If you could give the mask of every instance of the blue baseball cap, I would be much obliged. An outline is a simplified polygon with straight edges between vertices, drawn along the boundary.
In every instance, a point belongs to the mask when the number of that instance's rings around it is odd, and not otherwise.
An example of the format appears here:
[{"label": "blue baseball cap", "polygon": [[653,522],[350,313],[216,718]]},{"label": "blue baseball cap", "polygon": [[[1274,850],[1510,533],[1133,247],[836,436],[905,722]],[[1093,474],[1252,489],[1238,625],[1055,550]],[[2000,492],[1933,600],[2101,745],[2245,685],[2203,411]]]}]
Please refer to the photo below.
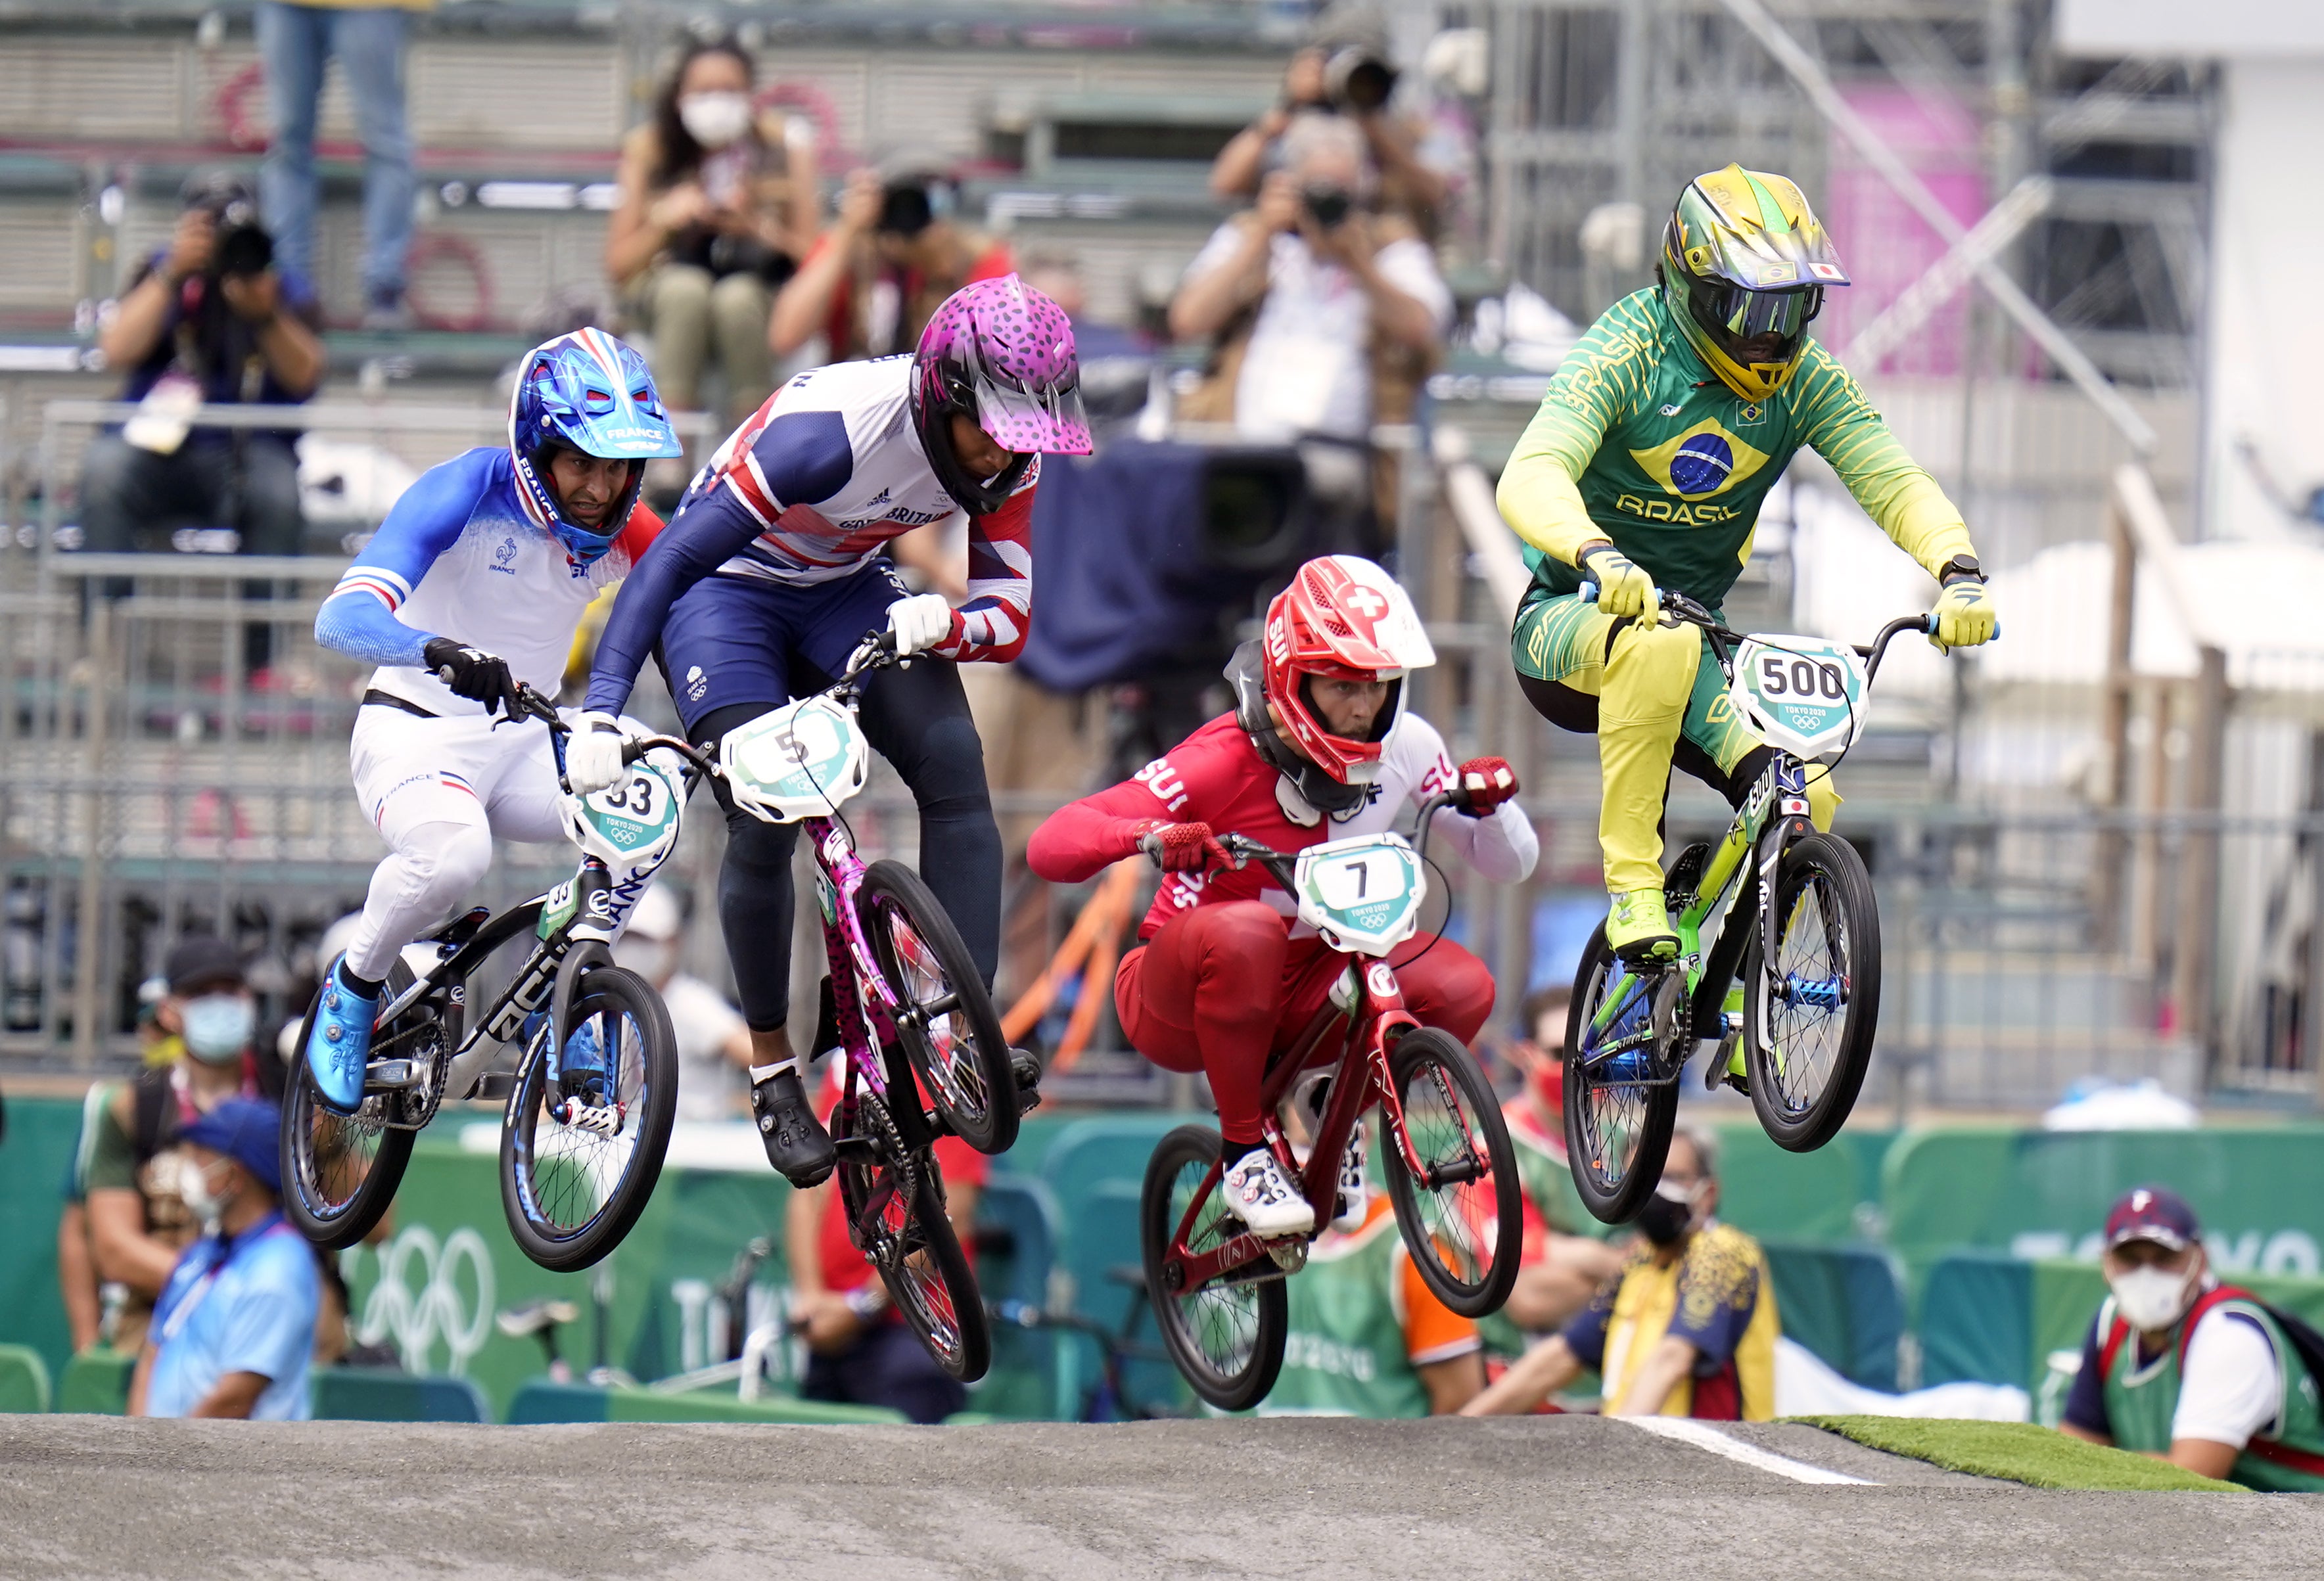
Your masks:
[{"label": "blue baseball cap", "polygon": [[2177,1193],[2162,1186],[2141,1186],[2126,1194],[2112,1209],[2106,1222],[2103,1241],[2108,1250],[2132,1240],[2150,1240],[2175,1252],[2200,1242],[2202,1235],[2194,1211]]},{"label": "blue baseball cap", "polygon": [[281,1110],[273,1101],[236,1097],[226,1099],[178,1133],[177,1141],[204,1147],[234,1160],[271,1191],[279,1195],[281,1188],[280,1156]]}]

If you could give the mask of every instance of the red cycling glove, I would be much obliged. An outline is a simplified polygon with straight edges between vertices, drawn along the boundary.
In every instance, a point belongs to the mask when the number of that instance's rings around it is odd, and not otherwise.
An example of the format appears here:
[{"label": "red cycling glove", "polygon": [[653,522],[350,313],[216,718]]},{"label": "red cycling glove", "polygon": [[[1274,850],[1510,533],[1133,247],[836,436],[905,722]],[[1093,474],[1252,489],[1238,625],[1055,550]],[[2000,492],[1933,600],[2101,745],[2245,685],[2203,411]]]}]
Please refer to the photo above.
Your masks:
[{"label": "red cycling glove", "polygon": [[1199,871],[1212,865],[1229,866],[1231,859],[1216,840],[1211,826],[1204,822],[1157,824],[1141,836],[1139,849],[1164,872]]},{"label": "red cycling glove", "polygon": [[1465,761],[1456,772],[1456,784],[1467,800],[1461,811],[1471,817],[1483,818],[1518,794],[1517,777],[1506,759],[1497,757],[1480,757]]}]

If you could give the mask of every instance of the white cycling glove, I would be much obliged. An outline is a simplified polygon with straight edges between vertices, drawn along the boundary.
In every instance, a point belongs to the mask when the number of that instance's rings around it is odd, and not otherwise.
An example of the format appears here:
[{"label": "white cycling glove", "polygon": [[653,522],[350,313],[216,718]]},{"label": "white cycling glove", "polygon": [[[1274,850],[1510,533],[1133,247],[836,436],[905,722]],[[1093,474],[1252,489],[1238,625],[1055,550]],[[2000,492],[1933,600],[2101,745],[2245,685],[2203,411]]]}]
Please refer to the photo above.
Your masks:
[{"label": "white cycling glove", "polygon": [[936,646],[950,636],[953,625],[954,608],[942,594],[930,593],[907,597],[888,607],[889,629],[896,638],[895,648],[899,657],[908,657]]},{"label": "white cycling glove", "polygon": [[601,712],[586,712],[578,716],[567,741],[566,758],[567,782],[574,794],[586,795],[605,789],[622,778],[626,769],[622,756],[628,736],[619,718]]}]

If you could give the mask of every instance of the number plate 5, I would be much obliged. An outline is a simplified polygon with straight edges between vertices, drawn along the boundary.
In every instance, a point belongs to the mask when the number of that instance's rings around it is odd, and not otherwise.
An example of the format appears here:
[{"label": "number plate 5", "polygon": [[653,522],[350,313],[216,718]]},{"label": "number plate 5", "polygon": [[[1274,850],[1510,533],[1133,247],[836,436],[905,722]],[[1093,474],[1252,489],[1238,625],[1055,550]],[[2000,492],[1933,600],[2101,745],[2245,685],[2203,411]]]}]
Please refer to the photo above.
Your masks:
[{"label": "number plate 5", "polygon": [[1413,934],[1426,891],[1425,874],[1416,855],[1400,835],[1383,834],[1350,838],[1309,848],[1298,856],[1294,874],[1300,917],[1334,948],[1356,954],[1380,956]]},{"label": "number plate 5", "polygon": [[1821,639],[1790,635],[1749,638],[1736,653],[1729,700],[1748,725],[1769,744],[1805,759],[1846,749],[1861,734],[1868,717],[1863,662],[1849,646]]}]

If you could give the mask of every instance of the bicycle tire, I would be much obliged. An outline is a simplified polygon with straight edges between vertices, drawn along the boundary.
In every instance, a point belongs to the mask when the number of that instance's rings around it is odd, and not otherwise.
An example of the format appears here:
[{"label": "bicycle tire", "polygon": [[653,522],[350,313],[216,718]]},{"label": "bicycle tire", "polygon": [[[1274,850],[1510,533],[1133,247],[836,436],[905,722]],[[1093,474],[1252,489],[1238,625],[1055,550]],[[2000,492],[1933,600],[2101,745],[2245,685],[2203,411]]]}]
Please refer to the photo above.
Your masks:
[{"label": "bicycle tire", "polygon": [[[1018,1088],[1010,1052],[985,985],[948,915],[918,874],[899,862],[883,859],[869,866],[857,901],[875,960],[899,1004],[941,1003],[944,992],[924,997],[913,991],[913,978],[934,967],[955,1004],[945,1016],[952,1034],[942,1046],[955,1057],[939,1059],[939,1044],[921,1025],[899,1016],[897,1033],[927,1098],[948,1128],[981,1153],[998,1155],[1011,1147],[1019,1133]],[[899,918],[925,948],[924,957],[908,967],[899,951],[892,922]],[[966,1061],[955,1054],[966,1043]]]},{"label": "bicycle tire", "polygon": [[[392,1201],[409,1162],[415,1133],[386,1123],[395,1095],[379,1092],[367,1096],[353,1116],[340,1116],[318,1101],[305,1056],[323,989],[319,986],[301,1024],[286,1091],[279,1154],[284,1214],[315,1246],[334,1250],[358,1244],[374,1228]],[[353,1188],[337,1195],[329,1182],[356,1145],[370,1147]],[[417,980],[409,965],[398,958],[384,980],[383,998],[390,1003]]]},{"label": "bicycle tire", "polygon": [[[1818,968],[1813,940],[1794,965],[1785,964],[1795,923],[1809,920],[1805,904],[1814,902],[1813,920],[1821,924],[1821,986],[1837,983],[1842,998],[1840,1031],[1833,1040],[1828,1072],[1811,1092],[1796,1079],[1804,1028],[1779,1031],[1777,1045],[1790,1044],[1787,1055],[1759,1046],[1760,1005],[1770,986],[1757,918],[1745,964],[1745,1050],[1751,1099],[1763,1128],[1778,1145],[1794,1152],[1815,1151],[1831,1139],[1850,1115],[1868,1069],[1877,1030],[1881,988],[1881,951],[1877,898],[1861,858],[1850,843],[1833,835],[1812,832],[1797,837],[1784,850],[1776,878],[1777,962],[1788,987]],[[1794,1011],[1803,996],[1790,1000]]]},{"label": "bicycle tire", "polygon": [[[1563,1113],[1570,1172],[1584,1207],[1601,1222],[1622,1225],[1633,1219],[1660,1178],[1675,1123],[1677,1082],[1646,1085],[1603,1080],[1582,1064],[1581,1036],[1598,1011],[1615,961],[1601,924],[1593,933],[1578,964],[1566,1035]],[[1619,1167],[1609,1167],[1607,1159],[1618,1155]]]},{"label": "bicycle tire", "polygon": [[[1283,1365],[1287,1332],[1287,1298],[1283,1279],[1277,1276],[1231,1287],[1209,1286],[1183,1298],[1170,1288],[1166,1273],[1179,1221],[1185,1215],[1188,1174],[1196,1191],[1219,1162],[1220,1133],[1209,1126],[1187,1124],[1165,1135],[1148,1161],[1140,1199],[1140,1242],[1149,1299],[1165,1347],[1180,1374],[1201,1400],[1222,1411],[1240,1411],[1256,1405],[1271,1392]],[[1186,1307],[1202,1301],[1209,1311],[1234,1310],[1238,1341],[1223,1363],[1194,1328]],[[1216,1229],[1223,1212],[1197,1221],[1197,1239]],[[1210,1181],[1210,1201],[1218,1202],[1214,1181]]]},{"label": "bicycle tire", "polygon": [[[1425,1028],[1406,1033],[1389,1052],[1389,1070],[1416,1151],[1430,1167],[1457,1163],[1453,1151],[1485,1166],[1482,1178],[1443,1187],[1427,1187],[1410,1174],[1403,1157],[1382,1126],[1387,1183],[1403,1240],[1424,1282],[1447,1308],[1461,1317],[1479,1319],[1500,1310],[1515,1283],[1521,1262],[1524,1199],[1513,1148],[1499,1101],[1471,1052],[1447,1032]],[[1447,1255],[1465,1260],[1466,1269],[1447,1266]]]},{"label": "bicycle tire", "polygon": [[862,1146],[844,1146],[835,1173],[851,1238],[880,1277],[899,1313],[946,1375],[964,1383],[978,1381],[990,1369],[991,1352],[989,1321],[981,1291],[945,1209],[940,1170],[931,1151],[908,1156],[884,1106],[869,1092],[857,1095],[854,1125],[851,1130],[843,1111],[834,1116],[835,1142],[862,1141]]},{"label": "bicycle tire", "polygon": [[[501,1196],[512,1236],[533,1263],[558,1273],[590,1267],[618,1245],[636,1222],[657,1184],[675,1117],[678,1060],[674,1033],[660,997],[644,979],[623,969],[604,965],[586,972],[574,996],[571,1025],[576,1034],[593,1025],[602,1040],[610,1016],[622,1030],[613,1096],[626,1104],[619,1131],[610,1136],[560,1122],[549,1114],[549,1034],[538,1035],[521,1054],[503,1113],[500,1154]],[[564,1216],[576,1192],[599,1199],[577,1218]],[[604,1168],[618,1146],[624,1148],[610,1188],[603,1186]]]}]

